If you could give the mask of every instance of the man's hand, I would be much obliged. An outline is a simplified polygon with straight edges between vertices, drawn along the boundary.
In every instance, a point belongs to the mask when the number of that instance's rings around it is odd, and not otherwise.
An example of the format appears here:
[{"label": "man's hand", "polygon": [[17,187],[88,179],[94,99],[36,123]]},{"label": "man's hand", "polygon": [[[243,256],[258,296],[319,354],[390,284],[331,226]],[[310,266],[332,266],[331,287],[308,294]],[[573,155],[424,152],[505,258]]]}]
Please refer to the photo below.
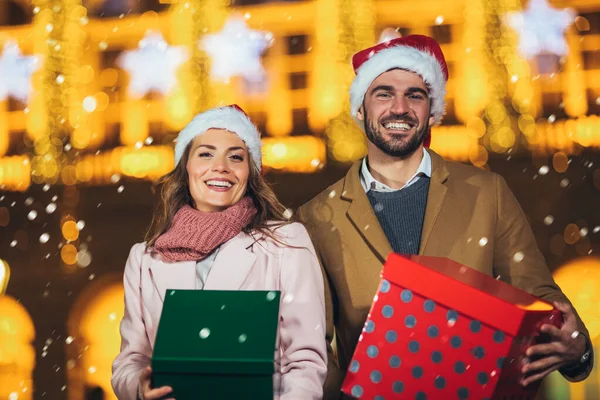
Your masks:
[{"label": "man's hand", "polygon": [[[523,366],[521,371],[525,375],[521,380],[521,384],[525,386],[542,379],[552,372],[564,367],[570,366],[579,363],[586,350],[586,340],[584,336],[579,334],[575,315],[571,306],[566,303],[554,302],[554,306],[563,313],[564,325],[559,329],[552,325],[546,324],[542,325],[541,331],[550,336],[551,340],[549,343],[534,345],[527,349]],[[537,359],[534,361],[529,361],[532,357]]]}]

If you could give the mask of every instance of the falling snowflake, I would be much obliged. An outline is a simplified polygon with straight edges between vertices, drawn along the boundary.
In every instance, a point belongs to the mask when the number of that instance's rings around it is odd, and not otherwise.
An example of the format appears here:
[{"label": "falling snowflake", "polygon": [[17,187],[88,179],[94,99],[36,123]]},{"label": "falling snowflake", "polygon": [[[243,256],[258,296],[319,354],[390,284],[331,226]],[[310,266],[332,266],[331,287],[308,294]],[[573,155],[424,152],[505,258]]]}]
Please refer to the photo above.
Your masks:
[{"label": "falling snowflake", "polygon": [[487,246],[488,241],[487,237],[482,237],[479,241],[479,246],[484,247],[486,244]]},{"label": "falling snowflake", "polygon": [[513,261],[517,262],[517,263],[521,262],[524,258],[524,253],[521,251],[519,251],[515,253],[513,257]]},{"label": "falling snowflake", "polygon": [[213,79],[227,82],[232,76],[241,76],[252,82],[260,82],[264,80],[265,74],[260,57],[265,50],[273,44],[273,34],[249,29],[242,18],[235,17],[227,20],[222,30],[216,34],[207,35],[201,39],[200,45],[201,49],[207,52],[211,58],[211,74]]},{"label": "falling snowflake", "polygon": [[57,207],[55,203],[49,203],[46,208],[46,212],[49,214],[51,214],[55,211]]},{"label": "falling snowflake", "polygon": [[43,233],[39,238],[39,242],[43,244],[47,243],[50,237],[51,236],[47,233]]},{"label": "falling snowflake", "polygon": [[38,57],[34,56],[23,56],[17,42],[11,40],[7,40],[4,45],[3,53],[0,56],[0,100],[3,100],[10,96],[24,103],[27,103],[31,90],[31,75],[40,67],[40,61]]},{"label": "falling snowflake", "polygon": [[139,43],[138,49],[123,52],[117,61],[119,66],[127,71],[131,78],[128,91],[133,96],[137,98],[142,97],[147,93],[153,90],[165,94],[171,91],[176,83],[176,73],[179,67],[190,58],[188,52],[183,46],[169,46],[160,32],[148,31]]},{"label": "falling snowflake", "polygon": [[27,218],[32,221],[33,220],[37,217],[37,211],[33,210],[32,210],[28,213]]},{"label": "falling snowflake", "polygon": [[547,215],[544,219],[544,224],[548,226],[552,224],[554,221],[554,217],[551,215]]},{"label": "falling snowflake", "polygon": [[519,36],[519,50],[522,56],[529,59],[543,53],[550,53],[560,56],[564,56],[568,54],[568,47],[564,35],[565,30],[575,21],[575,13],[570,9],[557,10],[549,6],[546,0],[530,0],[528,8],[521,12],[514,12],[506,14],[506,21],[509,26],[518,32]]},{"label": "falling snowflake", "polygon": [[540,175],[546,175],[549,171],[549,167],[545,165],[541,167],[540,168],[538,172]]}]

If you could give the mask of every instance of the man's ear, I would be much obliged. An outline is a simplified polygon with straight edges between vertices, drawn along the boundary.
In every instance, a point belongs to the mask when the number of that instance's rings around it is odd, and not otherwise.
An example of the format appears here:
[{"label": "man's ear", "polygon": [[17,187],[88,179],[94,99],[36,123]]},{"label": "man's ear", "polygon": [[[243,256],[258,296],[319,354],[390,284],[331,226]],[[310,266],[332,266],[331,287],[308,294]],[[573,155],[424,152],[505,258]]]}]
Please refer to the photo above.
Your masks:
[{"label": "man's ear", "polygon": [[361,105],[359,109],[358,109],[356,114],[356,118],[361,121],[364,121],[364,105],[365,104]]}]

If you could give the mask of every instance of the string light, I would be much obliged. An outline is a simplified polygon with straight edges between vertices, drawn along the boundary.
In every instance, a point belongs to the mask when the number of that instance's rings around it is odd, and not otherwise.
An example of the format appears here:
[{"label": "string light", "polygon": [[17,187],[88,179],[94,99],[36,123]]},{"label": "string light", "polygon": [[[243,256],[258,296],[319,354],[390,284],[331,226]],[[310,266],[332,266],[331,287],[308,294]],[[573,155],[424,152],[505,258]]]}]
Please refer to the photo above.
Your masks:
[{"label": "string light", "polygon": [[[326,129],[326,134],[328,138],[328,150],[333,159],[340,162],[348,162],[356,160],[366,154],[366,146],[365,135],[358,127],[350,115],[348,90],[354,77],[350,61],[353,54],[375,43],[374,33],[375,29],[375,11],[373,2],[365,0],[343,0],[339,1],[327,0],[338,5],[339,31],[339,39],[337,43],[330,43],[331,48],[335,48],[339,59],[337,73],[345,101],[341,108],[341,114],[330,121]],[[319,23],[332,24],[327,21],[317,21]]]}]

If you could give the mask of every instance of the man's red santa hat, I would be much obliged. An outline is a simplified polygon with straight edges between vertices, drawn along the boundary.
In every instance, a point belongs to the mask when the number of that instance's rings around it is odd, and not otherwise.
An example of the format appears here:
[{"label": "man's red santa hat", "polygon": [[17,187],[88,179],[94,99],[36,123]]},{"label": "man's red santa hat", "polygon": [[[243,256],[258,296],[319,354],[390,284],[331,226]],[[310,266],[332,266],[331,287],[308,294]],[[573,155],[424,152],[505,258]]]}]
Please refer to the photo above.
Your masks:
[{"label": "man's red santa hat", "polygon": [[358,52],[352,58],[353,67],[356,74],[350,89],[351,114],[363,130],[365,122],[357,120],[357,113],[362,105],[366,93],[372,82],[381,74],[392,69],[401,69],[413,72],[421,76],[428,89],[431,103],[431,113],[435,118],[434,124],[440,123],[445,111],[446,84],[448,79],[448,69],[444,56],[438,43],[432,38],[422,35],[411,35],[404,37],[396,38]]}]

